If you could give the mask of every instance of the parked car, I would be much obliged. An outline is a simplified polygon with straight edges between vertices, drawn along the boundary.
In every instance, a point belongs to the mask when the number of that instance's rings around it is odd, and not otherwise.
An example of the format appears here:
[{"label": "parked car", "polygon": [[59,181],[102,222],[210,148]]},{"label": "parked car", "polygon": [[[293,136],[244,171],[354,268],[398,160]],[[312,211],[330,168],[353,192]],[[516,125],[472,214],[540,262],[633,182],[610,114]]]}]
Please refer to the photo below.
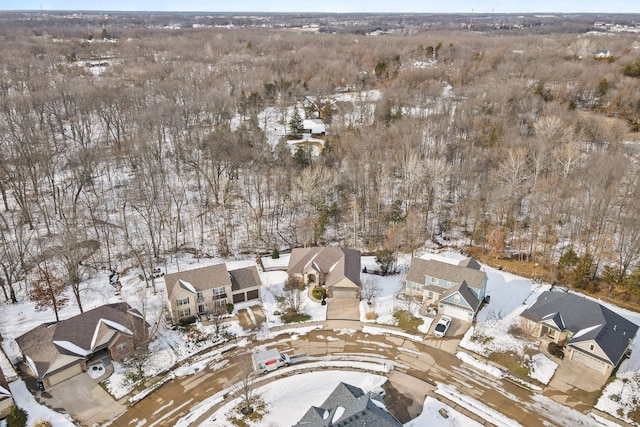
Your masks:
[{"label": "parked car", "polygon": [[434,329],[434,336],[439,337],[444,337],[451,324],[451,318],[447,316],[442,316],[436,325]]}]

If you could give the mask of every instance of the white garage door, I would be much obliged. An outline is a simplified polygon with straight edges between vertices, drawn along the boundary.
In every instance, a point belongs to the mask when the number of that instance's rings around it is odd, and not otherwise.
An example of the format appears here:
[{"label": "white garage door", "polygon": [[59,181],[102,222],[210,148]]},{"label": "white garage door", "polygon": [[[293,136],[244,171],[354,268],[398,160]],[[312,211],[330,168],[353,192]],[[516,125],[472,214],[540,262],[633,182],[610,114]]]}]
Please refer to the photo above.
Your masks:
[{"label": "white garage door", "polygon": [[607,365],[604,363],[579,351],[573,350],[571,359],[586,366],[599,372],[604,373],[606,369]]},{"label": "white garage door", "polygon": [[457,318],[466,321],[472,320],[472,316],[468,310],[458,307],[450,305],[443,304],[443,314],[448,316]]},{"label": "white garage door", "polygon": [[357,290],[352,288],[332,288],[332,297],[337,298],[349,298],[353,299],[357,298]]}]

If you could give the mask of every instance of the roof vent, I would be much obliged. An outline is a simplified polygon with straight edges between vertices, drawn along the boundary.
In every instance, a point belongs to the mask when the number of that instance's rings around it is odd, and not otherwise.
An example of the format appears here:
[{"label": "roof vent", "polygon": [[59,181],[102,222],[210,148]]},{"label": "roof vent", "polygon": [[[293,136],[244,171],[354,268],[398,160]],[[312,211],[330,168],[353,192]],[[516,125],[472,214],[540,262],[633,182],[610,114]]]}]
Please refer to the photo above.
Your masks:
[{"label": "roof vent", "polygon": [[617,329],[617,325],[614,325],[613,330],[616,331]]}]

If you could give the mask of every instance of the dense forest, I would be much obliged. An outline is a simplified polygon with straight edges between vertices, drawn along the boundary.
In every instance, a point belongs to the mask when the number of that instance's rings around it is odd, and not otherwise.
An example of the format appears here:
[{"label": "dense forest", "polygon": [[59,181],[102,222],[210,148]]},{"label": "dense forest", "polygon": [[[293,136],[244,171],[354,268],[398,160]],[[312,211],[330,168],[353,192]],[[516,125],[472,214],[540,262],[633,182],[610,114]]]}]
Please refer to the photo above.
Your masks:
[{"label": "dense forest", "polygon": [[[559,268],[550,280],[563,280],[585,289],[640,294],[640,198],[638,160],[640,113],[640,40],[636,34],[592,32],[541,34],[515,31],[477,31],[467,28],[363,34],[260,27],[155,28],[147,25],[74,28],[60,24],[42,29],[30,23],[0,33],[3,62],[0,68],[0,283],[5,301],[15,301],[18,287],[70,288],[80,307],[83,281],[103,268],[120,272],[134,268],[151,281],[153,269],[184,251],[199,257],[259,254],[306,245],[343,245],[371,252],[412,253],[428,244],[472,245],[502,257]],[[296,110],[306,117],[324,120],[328,130],[320,156],[302,148],[292,151],[286,141],[299,137],[291,121]]]}]

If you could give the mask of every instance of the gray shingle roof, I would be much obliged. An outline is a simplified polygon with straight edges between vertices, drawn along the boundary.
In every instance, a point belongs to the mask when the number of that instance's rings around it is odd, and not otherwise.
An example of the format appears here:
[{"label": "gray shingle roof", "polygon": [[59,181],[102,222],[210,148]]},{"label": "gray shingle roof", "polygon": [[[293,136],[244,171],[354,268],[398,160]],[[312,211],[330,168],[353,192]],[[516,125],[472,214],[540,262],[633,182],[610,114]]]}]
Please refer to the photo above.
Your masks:
[{"label": "gray shingle roof", "polygon": [[180,286],[179,280],[183,280],[190,283],[197,291],[202,291],[219,287],[227,286],[231,286],[231,280],[225,263],[219,264],[165,275],[164,278],[168,296],[170,299],[172,295]]},{"label": "gray shingle roof", "polygon": [[306,269],[313,268],[327,274],[326,279],[325,286],[330,287],[341,279],[345,277],[358,286],[361,286],[360,277],[361,257],[359,251],[344,248],[334,247],[312,247],[310,248],[297,248],[292,251],[287,271],[291,273],[302,274]]},{"label": "gray shingle roof", "polygon": [[261,285],[260,275],[255,265],[247,267],[229,271],[230,278],[232,285],[232,291],[236,291],[244,289],[253,288]]},{"label": "gray shingle roof", "polygon": [[[482,289],[487,274],[474,267],[479,266],[476,260],[470,259],[461,261],[459,265],[450,264],[445,262],[417,258],[413,258],[408,272],[407,273],[406,280],[417,283],[425,283],[426,275],[458,284],[465,282],[470,288]],[[430,285],[434,290],[439,289],[443,289],[434,285]]]},{"label": "gray shingle roof", "polygon": [[575,335],[566,343],[570,346],[579,342],[594,340],[608,357],[608,362],[615,366],[620,362],[630,342],[635,336],[639,327],[618,314],[594,301],[572,293],[546,291],[542,293],[534,303],[522,312],[521,316],[536,322],[547,320],[551,321],[558,325],[564,324],[564,328]]},{"label": "gray shingle roof", "polygon": [[72,352],[54,343],[55,342],[69,342],[85,350],[91,350],[92,339],[97,328],[103,319],[117,323],[125,327],[135,334],[146,334],[146,328],[139,312],[125,303],[108,304],[56,323],[43,324],[18,337],[16,341],[24,355],[32,360],[37,372],[37,376],[41,379],[60,370],[85,360],[84,356]]},{"label": "gray shingle roof", "polygon": [[441,302],[451,304],[443,300],[454,293],[459,292],[463,299],[469,304],[471,308],[475,311],[479,308],[481,302],[475,294],[470,290],[465,281],[453,287],[448,290],[441,296],[440,300]]},{"label": "gray shingle roof", "polygon": [[[10,393],[10,389],[8,383],[4,374],[2,370],[2,368],[0,368],[0,388]],[[0,400],[2,400],[6,397],[8,397],[4,392],[0,391]]]},{"label": "gray shingle roof", "polygon": [[311,407],[294,427],[330,427],[334,426],[347,427],[399,427],[403,425],[384,408],[384,404],[370,393],[365,394],[360,388],[341,382],[320,407]]}]

